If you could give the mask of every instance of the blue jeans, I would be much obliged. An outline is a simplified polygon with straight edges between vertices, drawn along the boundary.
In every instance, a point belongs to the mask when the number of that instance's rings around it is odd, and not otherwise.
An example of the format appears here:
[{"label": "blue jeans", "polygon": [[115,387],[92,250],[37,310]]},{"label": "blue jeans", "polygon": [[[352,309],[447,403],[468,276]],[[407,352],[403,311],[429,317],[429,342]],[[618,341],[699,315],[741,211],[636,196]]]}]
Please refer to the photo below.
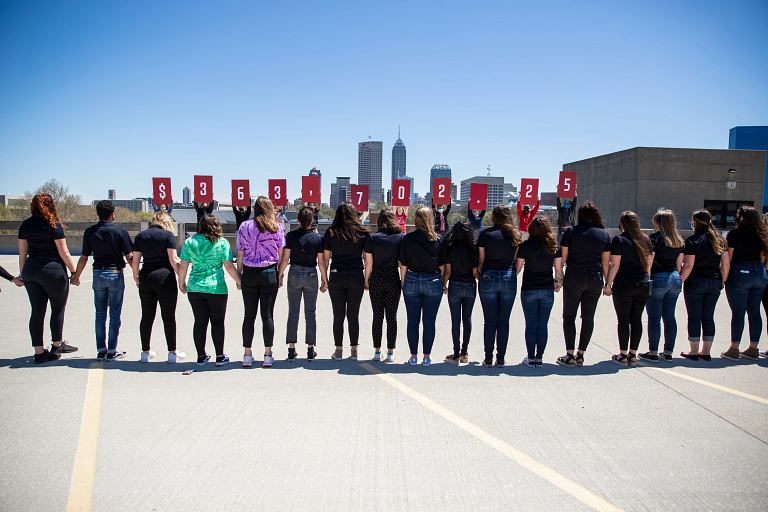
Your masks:
[{"label": "blue jeans", "polygon": [[436,317],[442,298],[443,292],[442,279],[440,273],[419,274],[407,270],[403,285],[403,294],[407,316],[407,337],[411,355],[418,353],[419,327],[423,321],[423,354],[430,354],[434,342]]},{"label": "blue jeans", "polygon": [[[473,282],[458,282],[450,281],[448,291],[448,302],[451,314],[452,326],[452,333],[454,352],[453,356],[458,356],[467,354],[472,328],[472,324],[471,317],[476,297],[476,284]],[[463,340],[460,342],[461,323],[464,327]]]},{"label": "blue jeans", "polygon": [[727,299],[732,311],[731,330],[731,342],[736,343],[741,341],[744,328],[744,320],[745,312],[748,316],[750,340],[751,343],[758,343],[762,332],[762,320],[760,310],[760,306],[767,279],[765,268],[762,263],[758,262],[753,263],[742,262],[732,264],[728,279],[725,286]]},{"label": "blue jeans", "polygon": [[676,303],[682,288],[682,279],[677,271],[651,274],[651,279],[653,283],[651,296],[646,305],[646,310],[648,318],[649,351],[657,354],[661,336],[661,320],[664,320],[664,353],[673,354],[677,332],[677,324],[675,314]]},{"label": "blue jeans", "polygon": [[489,270],[482,273],[478,288],[480,299],[484,314],[484,339],[485,361],[492,360],[495,345],[497,352],[497,359],[503,361],[505,356],[509,337],[509,320],[516,296],[517,288],[517,281],[514,269],[507,270]]},{"label": "blue jeans", "polygon": [[[95,330],[97,351],[102,352],[106,350],[112,352],[116,350],[121,322],[121,313],[125,286],[123,270],[114,268],[94,268],[92,286],[94,291],[95,317]],[[106,320],[109,309],[109,334],[107,346]]]},{"label": "blue jeans", "polygon": [[684,283],[683,291],[688,318],[688,333],[689,341],[694,342],[704,341],[709,342],[714,341],[715,330],[714,311],[722,289],[722,278],[705,278],[697,277],[690,275]]},{"label": "blue jeans", "polygon": [[548,323],[554,302],[554,289],[541,289],[537,290],[527,290],[521,292],[521,302],[526,322],[525,333],[525,338],[528,356],[529,360],[536,359],[541,360],[547,343],[548,335]]}]

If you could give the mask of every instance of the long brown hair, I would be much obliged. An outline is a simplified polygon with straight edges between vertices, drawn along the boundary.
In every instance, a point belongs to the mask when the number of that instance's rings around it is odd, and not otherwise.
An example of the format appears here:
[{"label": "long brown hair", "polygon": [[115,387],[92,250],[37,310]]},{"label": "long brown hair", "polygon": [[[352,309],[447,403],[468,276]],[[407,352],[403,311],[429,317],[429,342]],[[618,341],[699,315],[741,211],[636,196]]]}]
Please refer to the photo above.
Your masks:
[{"label": "long brown hair", "polygon": [[742,206],[738,209],[737,216],[737,228],[745,228],[760,239],[762,247],[762,254],[768,254],[768,231],[761,219],[760,213],[753,206]]},{"label": "long brown hair", "polygon": [[402,233],[402,228],[397,221],[394,213],[391,208],[385,208],[380,211],[377,221],[377,229],[380,230],[384,227],[388,228],[397,234]]},{"label": "long brown hair", "polygon": [[436,241],[439,237],[434,228],[434,217],[431,209],[425,206],[420,206],[416,211],[414,215],[414,223],[417,228],[426,234],[429,241]]},{"label": "long brown hair", "polygon": [[642,267],[644,271],[648,271],[648,262],[647,258],[652,254],[652,247],[650,241],[647,236],[642,233],[639,218],[636,213],[629,211],[624,211],[620,217],[619,224],[622,231],[626,232],[634,242],[640,261]]},{"label": "long brown hair", "polygon": [[198,232],[203,235],[211,241],[211,243],[216,243],[222,236],[222,230],[220,222],[218,218],[211,214],[207,214],[200,218],[198,225]]},{"label": "long brown hair", "polygon": [[712,223],[712,214],[707,210],[705,209],[695,210],[692,216],[695,225],[694,228],[694,233],[699,234],[705,232],[710,243],[717,254],[720,255],[727,249],[727,244],[726,242]]},{"label": "long brown hair", "polygon": [[254,216],[253,221],[257,226],[260,232],[263,233],[266,231],[273,233],[278,232],[278,224],[275,218],[274,205],[268,197],[263,196],[259,196],[256,200],[253,206]]},{"label": "long brown hair", "polygon": [[491,217],[492,223],[508,233],[511,239],[512,245],[516,246],[520,244],[522,239],[520,232],[513,222],[512,210],[507,205],[498,205],[493,208]]},{"label": "long brown hair", "polygon": [[360,218],[351,202],[344,201],[338,205],[334,219],[331,225],[328,229],[330,236],[338,238],[342,243],[349,244],[356,243],[367,234],[371,231],[361,223]]},{"label": "long brown hair", "polygon": [[663,208],[659,208],[652,221],[656,229],[662,236],[667,247],[674,248],[678,248],[683,247],[684,242],[677,230],[677,221],[674,212],[671,210]]},{"label": "long brown hair", "polygon": [[542,243],[545,249],[551,254],[555,254],[557,251],[557,243],[555,235],[547,218],[542,216],[538,216],[533,218],[528,228],[529,239],[538,238]]},{"label": "long brown hair", "polygon": [[42,193],[34,196],[31,202],[31,213],[44,219],[51,227],[56,228],[56,221],[60,221],[55,204],[51,195],[46,193]]},{"label": "long brown hair", "polygon": [[601,213],[594,203],[588,201],[578,208],[577,219],[578,224],[585,222],[590,222],[594,224],[599,228],[605,229],[604,221]]}]

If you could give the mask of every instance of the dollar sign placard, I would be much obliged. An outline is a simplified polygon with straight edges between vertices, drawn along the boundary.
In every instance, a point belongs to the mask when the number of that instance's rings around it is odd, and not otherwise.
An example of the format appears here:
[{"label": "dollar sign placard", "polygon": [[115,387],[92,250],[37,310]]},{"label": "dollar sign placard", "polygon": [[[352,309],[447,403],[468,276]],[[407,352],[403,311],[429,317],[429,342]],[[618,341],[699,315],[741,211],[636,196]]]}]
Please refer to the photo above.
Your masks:
[{"label": "dollar sign placard", "polygon": [[171,178],[159,178],[153,177],[153,200],[155,205],[169,205],[173,203],[171,191]]}]

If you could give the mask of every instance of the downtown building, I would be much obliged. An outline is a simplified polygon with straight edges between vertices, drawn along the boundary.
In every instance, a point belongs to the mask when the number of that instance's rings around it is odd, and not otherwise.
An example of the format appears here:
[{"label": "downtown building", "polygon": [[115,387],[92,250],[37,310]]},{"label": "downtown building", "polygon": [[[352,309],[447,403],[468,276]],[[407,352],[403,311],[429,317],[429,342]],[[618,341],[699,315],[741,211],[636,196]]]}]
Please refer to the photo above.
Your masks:
[{"label": "downtown building", "polygon": [[[392,149],[391,180],[401,179],[410,181],[410,201],[412,204],[417,196],[415,190],[414,178],[407,175],[406,160],[406,148],[398,132],[398,138]],[[392,189],[390,182],[390,193]],[[392,201],[388,199],[388,204]]]},{"label": "downtown building", "polygon": [[500,204],[507,204],[504,200],[505,193],[505,189],[510,188],[505,186],[504,177],[482,176],[477,176],[460,181],[460,198],[459,202],[463,206],[467,205],[470,199],[471,183],[488,184],[487,199],[487,209],[489,210]]},{"label": "downtown building", "polygon": [[329,207],[335,210],[341,202],[349,201],[351,196],[351,177],[337,177],[335,183],[331,183],[331,189],[329,203]]},{"label": "downtown building", "polygon": [[384,202],[384,191],[382,187],[382,141],[370,141],[358,143],[358,185],[364,185],[369,187],[369,201]]},{"label": "downtown building", "polygon": [[[739,126],[731,129],[729,133],[729,149],[759,150],[768,151],[768,126]],[[764,187],[762,205],[755,205],[756,208],[764,213],[768,212],[768,188]],[[767,183],[768,181],[768,163],[765,170],[765,177]]]}]

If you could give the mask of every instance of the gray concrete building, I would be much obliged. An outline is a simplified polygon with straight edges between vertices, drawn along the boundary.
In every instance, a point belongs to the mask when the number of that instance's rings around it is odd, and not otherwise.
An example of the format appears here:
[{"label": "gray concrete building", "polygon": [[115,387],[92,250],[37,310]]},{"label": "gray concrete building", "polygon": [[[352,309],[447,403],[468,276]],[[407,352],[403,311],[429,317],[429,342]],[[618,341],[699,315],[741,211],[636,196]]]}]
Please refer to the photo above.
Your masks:
[{"label": "gray concrete building", "polygon": [[578,203],[582,204],[588,200],[594,202],[601,211],[607,227],[616,227],[622,211],[629,210],[638,213],[643,228],[652,228],[652,217],[659,207],[670,208],[676,212],[681,228],[687,227],[690,214],[696,209],[707,208],[715,218],[716,225],[722,229],[734,228],[736,210],[742,205],[749,205],[760,209],[762,204],[767,151],[638,147],[563,165],[563,171],[577,171]]},{"label": "gray concrete building", "polygon": [[351,177],[337,177],[336,182],[331,184],[331,189],[329,203],[329,207],[333,209],[337,208],[339,203],[350,200],[351,190]]},{"label": "gray concrete building", "polygon": [[383,202],[384,198],[382,183],[382,141],[371,141],[358,143],[358,185],[369,185],[369,200]]},{"label": "gray concrete building", "polygon": [[398,132],[398,138],[392,149],[391,172],[391,180],[400,179],[406,179],[405,177],[407,173],[406,164],[406,148],[400,137],[400,132]]},{"label": "gray concrete building", "polygon": [[[125,208],[134,212],[148,212],[152,210],[152,204],[148,198],[134,198],[136,199],[124,200],[112,200],[113,205],[117,208],[118,207]],[[101,200],[94,200],[91,204],[95,205]]]},{"label": "gray concrete building", "polygon": [[460,181],[461,188],[459,201],[461,205],[467,205],[469,201],[472,183],[488,184],[487,203],[488,209],[492,209],[496,205],[504,203],[505,188],[504,177],[482,176],[477,176]]}]

